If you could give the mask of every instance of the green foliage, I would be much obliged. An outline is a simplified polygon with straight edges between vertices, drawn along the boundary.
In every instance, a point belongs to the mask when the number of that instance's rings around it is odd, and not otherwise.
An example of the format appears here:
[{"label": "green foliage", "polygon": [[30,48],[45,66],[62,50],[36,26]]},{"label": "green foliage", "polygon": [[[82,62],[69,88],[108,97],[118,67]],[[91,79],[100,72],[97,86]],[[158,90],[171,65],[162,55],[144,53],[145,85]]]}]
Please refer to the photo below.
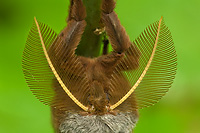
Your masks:
[{"label": "green foliage", "polygon": [[[166,25],[168,26],[172,34],[174,41],[178,57],[178,71],[173,85],[169,92],[159,103],[154,106],[140,110],[140,119],[135,130],[135,133],[144,133],[148,132],[159,133],[200,133],[200,100],[199,96],[200,92],[200,64],[199,60],[200,54],[200,45],[199,34],[200,28],[199,24],[200,20],[199,14],[200,10],[200,1],[194,0],[189,1],[173,0],[162,0],[164,1],[154,0],[151,1],[147,0],[118,0],[116,11],[122,23],[126,29],[131,39],[134,40],[148,25],[157,20],[162,16],[164,16]],[[69,0],[61,0],[57,1],[53,0],[36,0],[32,1],[22,0],[0,0],[0,7],[0,75],[0,133],[20,133],[24,132],[31,133],[53,133],[50,120],[50,111],[48,106],[45,106],[34,97],[28,87],[23,76],[21,65],[21,59],[27,36],[32,24],[34,15],[39,20],[47,24],[58,33],[63,29],[66,24],[65,21],[67,15]]]}]

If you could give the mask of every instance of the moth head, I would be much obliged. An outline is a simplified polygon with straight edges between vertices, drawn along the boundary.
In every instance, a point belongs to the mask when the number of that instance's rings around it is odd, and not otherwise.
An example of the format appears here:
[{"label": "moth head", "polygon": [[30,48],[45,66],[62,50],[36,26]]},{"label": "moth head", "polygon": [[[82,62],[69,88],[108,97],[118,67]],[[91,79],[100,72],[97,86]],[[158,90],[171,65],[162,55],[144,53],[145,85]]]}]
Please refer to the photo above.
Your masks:
[{"label": "moth head", "polygon": [[101,96],[97,98],[91,97],[90,100],[91,98],[90,103],[91,101],[91,106],[89,107],[89,111],[87,112],[98,114],[101,112],[102,113],[106,113],[108,110],[108,105],[109,101],[104,97]]}]

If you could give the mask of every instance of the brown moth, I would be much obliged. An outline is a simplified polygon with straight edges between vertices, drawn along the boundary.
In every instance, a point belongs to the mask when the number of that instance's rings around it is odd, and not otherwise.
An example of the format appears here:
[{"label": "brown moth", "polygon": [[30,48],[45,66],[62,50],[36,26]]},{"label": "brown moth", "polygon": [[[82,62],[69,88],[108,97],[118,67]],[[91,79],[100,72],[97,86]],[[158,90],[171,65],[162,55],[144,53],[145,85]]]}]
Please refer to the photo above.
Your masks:
[{"label": "brown moth", "polygon": [[111,44],[113,49],[112,53],[107,53],[107,47],[108,41],[104,41],[105,46],[103,55],[95,58],[84,57],[75,55],[75,51],[80,41],[86,25],[86,10],[81,0],[71,0],[69,15],[67,22],[67,27],[58,35],[50,28],[46,25],[37,21],[36,18],[28,36],[23,55],[23,70],[26,80],[34,95],[42,102],[47,105],[51,106],[52,110],[52,118],[55,131],[64,133],[73,132],[89,132],[93,133],[100,132],[131,132],[138,119],[138,109],[150,106],[157,102],[167,92],[171,85],[175,76],[177,63],[176,53],[170,31],[166,26],[162,18],[148,27],[144,31],[135,41],[131,42],[124,28],[121,24],[114,10],[115,4],[115,0],[102,0],[101,13],[101,22]]}]

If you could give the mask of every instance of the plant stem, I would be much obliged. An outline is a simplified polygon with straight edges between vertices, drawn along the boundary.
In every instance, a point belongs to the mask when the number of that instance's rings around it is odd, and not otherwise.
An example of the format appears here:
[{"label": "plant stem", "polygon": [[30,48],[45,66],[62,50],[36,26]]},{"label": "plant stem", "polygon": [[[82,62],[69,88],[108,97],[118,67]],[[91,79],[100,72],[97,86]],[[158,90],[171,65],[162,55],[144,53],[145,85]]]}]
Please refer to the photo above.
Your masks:
[{"label": "plant stem", "polygon": [[80,44],[79,44],[77,49],[76,52],[79,55],[89,57],[96,57],[98,56],[100,52],[100,48],[102,35],[98,35],[94,34],[95,29],[100,27],[100,13],[101,13],[100,9],[102,0],[83,0],[83,2],[86,7],[87,15],[86,19],[87,25],[83,34]]}]

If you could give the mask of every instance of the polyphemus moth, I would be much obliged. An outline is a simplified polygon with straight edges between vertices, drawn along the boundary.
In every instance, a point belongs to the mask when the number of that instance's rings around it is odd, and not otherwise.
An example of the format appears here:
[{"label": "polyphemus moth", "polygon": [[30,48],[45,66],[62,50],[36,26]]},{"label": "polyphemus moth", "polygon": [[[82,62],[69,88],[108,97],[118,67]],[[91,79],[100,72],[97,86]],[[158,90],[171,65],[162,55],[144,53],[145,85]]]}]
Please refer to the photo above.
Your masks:
[{"label": "polyphemus moth", "polygon": [[[172,83],[175,76],[177,63],[176,53],[172,37],[168,28],[164,23],[163,18],[147,27],[141,35],[132,42],[120,22],[117,15],[114,10],[115,4],[115,0],[102,0],[101,13],[101,23],[106,34],[113,49],[112,53],[107,53],[106,46],[102,55],[98,57],[94,58],[85,57],[76,55],[75,51],[80,41],[86,25],[86,10],[82,0],[71,0],[69,16],[67,20],[67,26],[60,34],[56,34],[51,28],[35,19],[35,21],[29,33],[23,55],[23,70],[25,77],[27,83],[33,93],[42,103],[51,106],[54,127],[56,132],[68,133],[69,132],[88,132],[92,133],[101,132],[131,132],[138,119],[138,109],[150,106],[157,102],[166,94]],[[108,42],[105,41],[105,46]]]}]

